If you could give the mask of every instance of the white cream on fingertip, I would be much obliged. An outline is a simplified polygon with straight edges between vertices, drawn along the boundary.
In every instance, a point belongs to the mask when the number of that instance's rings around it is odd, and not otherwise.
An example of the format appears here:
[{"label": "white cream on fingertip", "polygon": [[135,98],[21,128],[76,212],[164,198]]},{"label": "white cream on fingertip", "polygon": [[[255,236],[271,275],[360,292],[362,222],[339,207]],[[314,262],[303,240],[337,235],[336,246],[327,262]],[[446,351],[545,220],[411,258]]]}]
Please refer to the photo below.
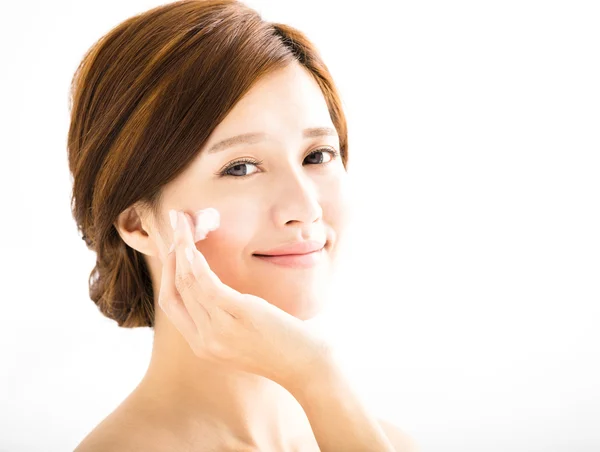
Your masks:
[{"label": "white cream on fingertip", "polygon": [[212,208],[207,208],[202,210],[201,210],[196,213],[196,241],[205,238],[208,232],[215,230],[219,227],[220,223],[220,217],[219,213],[216,209]]}]

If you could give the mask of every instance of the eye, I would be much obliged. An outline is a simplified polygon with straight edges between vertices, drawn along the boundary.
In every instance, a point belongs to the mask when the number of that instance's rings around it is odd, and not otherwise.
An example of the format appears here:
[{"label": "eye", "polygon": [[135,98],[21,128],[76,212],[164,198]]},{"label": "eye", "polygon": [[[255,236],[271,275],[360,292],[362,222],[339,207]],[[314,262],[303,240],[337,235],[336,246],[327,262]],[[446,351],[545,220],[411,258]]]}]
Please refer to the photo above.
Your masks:
[{"label": "eye", "polygon": [[[254,173],[248,173],[248,171],[243,169],[248,165],[253,165],[257,166],[262,164],[262,161],[258,161],[248,158],[246,158],[233,162],[224,169],[224,170],[219,173],[220,176],[232,176],[238,178],[243,178],[249,176]],[[231,174],[232,171],[237,172],[237,174]]]},{"label": "eye", "polygon": [[[310,153],[307,157],[308,158],[312,156],[320,156],[320,158],[317,158],[317,161],[310,164],[320,164],[325,163],[325,164],[330,162],[339,156],[339,154],[335,149],[327,148],[320,148]],[[328,161],[323,161],[323,156],[326,152],[330,157]]]},{"label": "eye", "polygon": [[[222,177],[231,176],[240,179],[250,176],[256,172],[256,171],[249,173],[246,165],[252,165],[257,166],[261,165],[263,161],[259,161],[249,158],[244,158],[233,162],[224,169],[216,174]],[[308,159],[316,155],[317,158],[308,164],[326,164],[339,157],[339,152],[332,148],[320,148],[313,151],[305,158]],[[325,161],[323,155],[325,154],[329,154],[329,159]]]}]

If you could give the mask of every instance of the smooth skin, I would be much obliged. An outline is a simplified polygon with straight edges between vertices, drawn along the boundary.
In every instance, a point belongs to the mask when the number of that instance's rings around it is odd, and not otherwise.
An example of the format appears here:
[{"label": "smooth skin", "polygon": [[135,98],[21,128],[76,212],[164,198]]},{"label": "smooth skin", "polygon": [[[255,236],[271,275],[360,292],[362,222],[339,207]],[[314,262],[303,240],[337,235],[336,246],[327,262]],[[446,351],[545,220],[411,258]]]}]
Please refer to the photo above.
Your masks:
[{"label": "smooth skin", "polygon": [[392,452],[396,450],[382,428],[366,410],[337,367],[327,343],[310,333],[301,321],[258,297],[237,292],[220,281],[194,244],[194,233],[199,227],[189,220],[183,212],[171,211],[175,233],[174,248],[167,256],[158,303],[188,342],[195,355],[220,365],[230,366],[246,372],[260,375],[278,383],[289,391],[299,402],[306,412],[321,452],[354,451],[370,451]]},{"label": "smooth skin", "polygon": [[[151,275],[155,298],[154,340],[150,365],[138,387],[83,441],[81,450],[222,450],[315,451],[319,448],[305,408],[285,386],[291,373],[300,372],[314,358],[318,360],[323,343],[302,328],[302,322],[317,315],[328,296],[351,212],[347,174],[340,157],[332,158],[339,149],[338,135],[303,136],[302,130],[318,127],[334,128],[323,94],[308,70],[296,63],[261,78],[219,123],[194,161],[163,189],[159,219],[141,205],[135,205],[123,212],[114,224],[123,240],[144,255]],[[220,227],[194,243],[200,280],[213,283],[210,289],[188,277],[175,284],[178,258],[185,266],[185,251],[166,257],[175,237],[169,218],[169,210],[183,211],[191,228],[196,213],[207,208],[214,208],[220,213]],[[327,241],[322,261],[310,269],[287,269],[256,258],[255,253],[295,241],[312,239]],[[268,133],[267,140],[244,143],[212,153],[207,151],[215,144],[236,135],[255,132]],[[398,451],[414,450],[410,438],[388,422],[380,423]],[[260,163],[239,163],[224,176],[221,172],[240,159],[252,159]],[[189,294],[186,301],[176,295],[178,285]],[[212,301],[203,300],[208,289]],[[338,425],[338,419],[330,418],[327,422]],[[321,431],[328,427],[320,421]]]},{"label": "smooth skin", "polygon": [[311,372],[311,364],[331,359],[327,343],[310,332],[301,320],[272,305],[262,298],[249,294],[243,294],[222,283],[195,244],[194,233],[198,228],[183,212],[171,211],[174,216],[174,249],[167,255],[158,300],[159,305],[186,340],[196,356],[220,366],[226,366],[265,377],[287,388],[307,380]]}]

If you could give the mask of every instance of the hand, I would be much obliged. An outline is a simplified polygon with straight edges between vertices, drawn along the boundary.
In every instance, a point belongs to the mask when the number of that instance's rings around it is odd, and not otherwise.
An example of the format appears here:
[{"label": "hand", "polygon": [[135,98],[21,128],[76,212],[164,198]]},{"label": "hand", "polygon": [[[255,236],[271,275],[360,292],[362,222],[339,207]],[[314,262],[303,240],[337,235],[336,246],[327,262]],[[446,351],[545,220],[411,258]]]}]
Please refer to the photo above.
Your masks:
[{"label": "hand", "polygon": [[[177,211],[177,224],[174,235],[174,250],[167,255],[164,263],[158,303],[169,319],[188,342],[192,350],[198,357],[269,378],[286,388],[303,382],[312,363],[328,359],[330,350],[326,341],[310,332],[300,320],[261,298],[250,294],[243,294],[224,284],[210,268],[205,258],[196,247],[195,242],[208,234],[201,224],[196,225],[194,217]],[[191,263],[186,256],[192,257]]]}]

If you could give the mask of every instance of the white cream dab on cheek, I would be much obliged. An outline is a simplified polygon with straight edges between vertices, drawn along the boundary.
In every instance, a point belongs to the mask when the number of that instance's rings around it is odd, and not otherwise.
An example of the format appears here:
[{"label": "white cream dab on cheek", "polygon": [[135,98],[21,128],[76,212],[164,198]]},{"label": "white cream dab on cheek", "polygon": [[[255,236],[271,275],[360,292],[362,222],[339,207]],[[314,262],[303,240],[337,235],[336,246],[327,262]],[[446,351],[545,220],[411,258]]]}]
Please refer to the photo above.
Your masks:
[{"label": "white cream dab on cheek", "polygon": [[196,213],[196,235],[199,237],[203,237],[209,232],[215,230],[219,227],[220,223],[220,214],[216,209],[212,208],[206,208]]}]

